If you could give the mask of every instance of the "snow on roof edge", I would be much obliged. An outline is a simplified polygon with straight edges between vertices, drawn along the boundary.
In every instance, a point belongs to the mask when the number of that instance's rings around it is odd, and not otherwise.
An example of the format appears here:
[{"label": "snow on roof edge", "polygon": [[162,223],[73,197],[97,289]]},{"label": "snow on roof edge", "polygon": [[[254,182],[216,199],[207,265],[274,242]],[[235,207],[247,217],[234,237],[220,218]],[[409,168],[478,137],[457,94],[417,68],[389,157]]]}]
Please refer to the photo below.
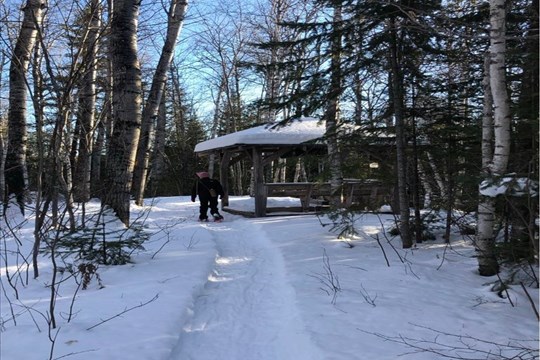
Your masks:
[{"label": "snow on roof edge", "polygon": [[305,117],[303,118],[295,119],[284,126],[272,127],[278,123],[266,124],[232,133],[212,139],[207,140],[197,144],[194,151],[198,153],[231,146],[244,144],[249,145],[265,145],[269,144],[278,145],[294,145],[303,143],[323,137],[326,131],[324,122],[316,118]]}]

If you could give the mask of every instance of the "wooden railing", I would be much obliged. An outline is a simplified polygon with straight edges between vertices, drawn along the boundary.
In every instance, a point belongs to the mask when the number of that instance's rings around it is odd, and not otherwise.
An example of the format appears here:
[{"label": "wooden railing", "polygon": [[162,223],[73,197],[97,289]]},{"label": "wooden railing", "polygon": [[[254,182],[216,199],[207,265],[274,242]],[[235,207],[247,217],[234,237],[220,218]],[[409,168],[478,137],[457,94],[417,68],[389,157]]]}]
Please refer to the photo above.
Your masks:
[{"label": "wooden railing", "polygon": [[300,199],[303,211],[307,211],[309,208],[312,197],[313,198],[324,196],[328,197],[330,194],[330,183],[316,183],[298,182],[296,183],[265,183],[267,197],[295,197]]},{"label": "wooden railing", "polygon": [[[343,206],[348,207],[355,205],[363,209],[375,209],[386,203],[391,203],[392,189],[377,181],[364,181],[352,179],[343,180],[343,187],[342,191],[343,197]],[[266,197],[295,197],[300,199],[303,212],[308,210],[313,199],[317,199],[328,200],[331,194],[331,188],[330,183],[320,183],[299,182],[295,183],[265,183]]]}]

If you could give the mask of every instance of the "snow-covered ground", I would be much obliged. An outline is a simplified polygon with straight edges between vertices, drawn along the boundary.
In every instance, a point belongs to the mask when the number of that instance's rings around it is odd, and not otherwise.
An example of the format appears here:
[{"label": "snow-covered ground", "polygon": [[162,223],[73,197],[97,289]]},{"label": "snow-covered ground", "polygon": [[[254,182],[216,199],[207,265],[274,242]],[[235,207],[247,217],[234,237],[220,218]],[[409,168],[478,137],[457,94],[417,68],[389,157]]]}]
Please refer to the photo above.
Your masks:
[{"label": "snow-covered ground", "polygon": [[[356,219],[360,237],[343,241],[320,224],[329,221],[312,215],[267,217],[250,219],[226,213],[223,223],[197,223],[198,205],[186,197],[156,198],[144,219],[145,229],[153,234],[144,245],[145,250],[134,253],[131,264],[119,266],[100,266],[87,289],[77,291],[75,279],[66,271],[57,292],[54,313],[58,327],[49,330],[52,266],[48,257],[40,258],[40,278],[32,279],[33,216],[14,232],[21,245],[9,234],[7,225],[2,219],[0,360],[88,359],[173,360],[327,360],[444,359],[450,357],[462,359],[507,359],[528,347],[532,352],[518,359],[538,359],[538,321],[528,298],[520,286],[511,286],[508,292],[512,301],[490,290],[498,278],[479,277],[471,241],[456,234],[448,248],[440,239],[408,250],[401,249],[399,239],[386,236],[381,232],[381,222],[388,228],[393,220],[390,215],[366,215]],[[231,208],[251,208],[253,200],[246,197],[232,197]],[[11,227],[23,219],[13,207],[5,217]],[[538,309],[538,289],[528,287],[534,303]],[[132,220],[142,208],[133,207]],[[299,200],[279,199],[290,203]]]}]

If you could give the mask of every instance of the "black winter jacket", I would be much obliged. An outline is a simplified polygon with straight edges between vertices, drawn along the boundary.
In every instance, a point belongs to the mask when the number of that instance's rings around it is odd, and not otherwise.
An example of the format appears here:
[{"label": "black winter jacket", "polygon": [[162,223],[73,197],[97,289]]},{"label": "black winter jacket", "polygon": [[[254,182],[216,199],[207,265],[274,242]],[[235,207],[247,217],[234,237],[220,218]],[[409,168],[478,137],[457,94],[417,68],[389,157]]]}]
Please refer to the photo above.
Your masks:
[{"label": "black winter jacket", "polygon": [[211,197],[210,193],[210,189],[214,189],[218,197],[222,197],[224,193],[222,186],[219,181],[209,178],[205,178],[201,179],[198,179],[192,187],[191,198],[193,202],[198,194],[200,200],[209,200]]}]

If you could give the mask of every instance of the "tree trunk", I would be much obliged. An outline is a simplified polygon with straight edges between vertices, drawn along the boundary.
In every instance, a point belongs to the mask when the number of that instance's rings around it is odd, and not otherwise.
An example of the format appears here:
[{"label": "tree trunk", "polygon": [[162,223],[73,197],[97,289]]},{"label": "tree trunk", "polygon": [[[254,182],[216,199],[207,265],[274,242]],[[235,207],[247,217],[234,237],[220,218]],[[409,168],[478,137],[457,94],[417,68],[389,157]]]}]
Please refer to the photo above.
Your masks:
[{"label": "tree trunk", "polygon": [[[224,71],[220,76],[220,82],[217,91],[214,102],[214,112],[210,135],[212,139],[218,136],[219,123],[221,116],[221,104],[223,96],[225,95],[227,83],[226,78],[227,76]],[[212,176],[214,172],[216,159],[214,153],[209,156],[208,171]]]},{"label": "tree trunk", "polygon": [[[113,112],[112,103],[113,105],[113,66],[111,56],[104,59],[106,65],[105,67],[106,73],[105,84],[104,105],[103,110],[97,125],[97,136],[93,148],[92,159],[91,182],[91,193],[93,197],[98,197],[102,198],[104,194],[104,188],[103,184],[104,178],[108,164],[107,160],[107,156],[103,156],[104,150],[108,147],[107,143],[112,136]],[[112,1],[108,1],[108,14],[112,14]]]},{"label": "tree trunk", "polygon": [[438,166],[436,161],[433,156],[433,155],[430,151],[426,151],[426,153],[428,160],[428,164],[430,169],[433,173],[433,177],[437,186],[440,199],[444,199],[445,198],[448,190],[446,185],[443,179],[443,175],[441,173],[440,167]]},{"label": "tree trunk", "polygon": [[75,201],[87,202],[90,198],[92,151],[94,135],[94,122],[96,103],[97,54],[98,46],[98,37],[101,25],[101,8],[98,0],[93,0],[90,4],[90,19],[88,23],[88,35],[84,45],[85,56],[83,56],[84,62],[87,66],[85,73],[82,79],[79,95],[78,121],[79,129],[78,154],[75,164],[73,187]]},{"label": "tree trunk", "polygon": [[[269,57],[264,79],[265,83],[264,100],[265,105],[261,110],[261,123],[275,122],[277,112],[276,109],[276,101],[279,92],[280,76],[278,65],[277,65],[280,60],[278,55],[280,51],[279,46],[273,45],[272,46],[269,51]],[[272,22],[271,26],[268,30],[270,34],[270,42],[273,44],[278,44],[281,40],[281,32],[284,10],[286,3],[278,0],[279,1],[271,1],[271,6],[270,21]]]},{"label": "tree trunk", "polygon": [[293,182],[306,182],[308,181],[306,172],[304,162],[302,158],[299,158],[296,162],[295,169],[294,178]]},{"label": "tree trunk", "polygon": [[101,191],[101,185],[100,187],[102,164],[101,165],[102,158],[102,154],[104,146],[105,140],[105,128],[103,118],[96,125],[96,133],[97,133],[95,141],[92,147],[91,162],[91,166],[90,191],[91,197],[99,196]]},{"label": "tree trunk", "polygon": [[[5,171],[6,147],[7,143],[2,131],[0,131],[0,202],[7,205],[8,199],[6,195],[5,175]],[[5,128],[4,120],[0,117],[0,128]],[[2,211],[0,214],[4,214]]]},{"label": "tree trunk", "polygon": [[424,190],[424,198],[423,200],[424,208],[428,209],[432,207],[433,190],[431,186],[430,182],[427,178],[426,172],[425,172],[423,163],[420,160],[418,163],[418,168],[420,179],[421,182]]},{"label": "tree trunk", "polygon": [[[7,200],[5,190],[6,190],[5,179],[5,171],[4,173],[5,165],[6,153],[7,143],[7,139],[5,138],[3,129],[7,129],[7,124],[6,119],[2,116],[0,119],[0,203],[7,204]],[[5,54],[1,52],[0,57],[0,84],[3,84],[2,80],[3,70],[5,63]],[[3,214],[3,210],[0,214]]]},{"label": "tree trunk", "polygon": [[113,103],[112,124],[113,128],[107,153],[107,164],[105,178],[105,185],[102,206],[109,206],[126,226],[129,224],[132,176],[141,124],[141,72],[137,54],[137,29],[140,0],[115,0],[112,14],[110,51],[113,73]]},{"label": "tree trunk", "polygon": [[354,78],[354,85],[352,89],[354,96],[354,115],[355,125],[362,125],[362,117],[363,93],[364,92],[363,85],[363,80],[359,71],[358,71],[353,74]]},{"label": "tree trunk", "polygon": [[[506,0],[490,0],[490,44],[488,64],[485,70],[485,100],[484,109],[482,145],[482,162],[484,173],[484,179],[489,180],[504,175],[507,169],[510,147],[510,111],[506,80]],[[499,269],[495,251],[495,245],[496,241],[493,228],[495,219],[495,202],[494,198],[482,196],[478,208],[478,219],[476,245],[478,253],[479,274],[485,276],[492,276],[498,273]],[[492,97],[493,118],[491,118],[491,107],[489,103]],[[493,148],[491,148],[491,136],[493,136]]]},{"label": "tree trunk", "polygon": [[155,137],[155,145],[153,149],[152,158],[152,169],[149,175],[149,179],[152,179],[153,183],[157,182],[162,178],[164,173],[166,169],[165,165],[165,161],[166,131],[166,111],[165,96],[163,96],[158,114],[156,126]]},{"label": "tree trunk", "polygon": [[32,99],[34,108],[35,122],[35,136],[36,142],[35,147],[36,153],[33,155],[37,157],[36,195],[35,202],[35,216],[36,220],[34,226],[34,242],[32,254],[32,262],[34,278],[39,278],[39,257],[41,245],[41,241],[43,230],[42,225],[48,209],[47,201],[43,202],[44,189],[43,185],[43,181],[45,173],[45,150],[43,129],[44,125],[44,115],[45,97],[44,93],[45,89],[43,85],[43,75],[40,70],[41,66],[40,46],[34,47],[34,54],[32,70],[33,89],[34,93]]},{"label": "tree trunk", "polygon": [[136,162],[133,177],[133,187],[136,204],[143,205],[143,198],[146,185],[151,149],[151,132],[157,117],[159,107],[166,83],[167,75],[172,59],[175,46],[182,27],[185,13],[187,6],[187,0],[171,0],[170,7],[168,13],[169,17],[166,37],[158,64],[153,79],[149,95],[142,116],[142,122],[141,135],[137,151]]},{"label": "tree trunk", "polygon": [[[423,239],[423,227],[421,213],[421,203],[420,199],[421,187],[420,177],[419,162],[419,154],[417,141],[416,124],[416,119],[413,115],[412,120],[412,132],[413,140],[412,146],[413,150],[412,157],[412,165],[414,173],[413,176],[413,187],[412,185],[413,193],[414,215],[414,221],[415,239],[416,243],[422,243]],[[413,100],[413,111],[415,111],[414,106],[415,108],[414,98]]]},{"label": "tree trunk", "polygon": [[399,227],[403,248],[408,248],[412,247],[413,243],[410,227],[410,223],[409,196],[407,186],[407,162],[405,145],[406,145],[404,118],[403,111],[403,94],[402,77],[399,65],[399,54],[397,40],[397,32],[394,18],[390,22],[390,32],[391,36],[390,49],[392,96],[395,121],[396,136],[397,171],[399,204],[400,210],[400,223]]},{"label": "tree trunk", "polygon": [[26,154],[27,142],[27,128],[26,119],[27,93],[26,76],[32,52],[36,42],[38,31],[46,5],[46,0],[28,0],[23,10],[24,15],[22,24],[13,53],[11,60],[9,80],[8,140],[5,167],[6,196],[12,193],[16,195],[21,211],[24,215],[24,193],[28,183],[27,174]]},{"label": "tree trunk", "polygon": [[343,181],[341,155],[338,144],[339,101],[342,91],[341,55],[342,47],[342,10],[340,4],[336,4],[334,8],[333,23],[334,28],[332,36],[331,81],[328,97],[328,102],[324,118],[326,122],[326,138],[329,158],[330,180],[331,193],[330,202],[331,207],[336,209],[342,207],[342,189]]},{"label": "tree trunk", "polygon": [[494,121],[494,136],[495,140],[494,147],[493,158],[491,166],[491,173],[496,176],[500,176],[506,174],[510,151],[510,122],[511,118],[510,107],[510,99],[507,91],[506,72],[506,0],[490,0],[490,7],[491,36],[490,53],[491,57],[490,66],[490,84],[493,97]]}]

